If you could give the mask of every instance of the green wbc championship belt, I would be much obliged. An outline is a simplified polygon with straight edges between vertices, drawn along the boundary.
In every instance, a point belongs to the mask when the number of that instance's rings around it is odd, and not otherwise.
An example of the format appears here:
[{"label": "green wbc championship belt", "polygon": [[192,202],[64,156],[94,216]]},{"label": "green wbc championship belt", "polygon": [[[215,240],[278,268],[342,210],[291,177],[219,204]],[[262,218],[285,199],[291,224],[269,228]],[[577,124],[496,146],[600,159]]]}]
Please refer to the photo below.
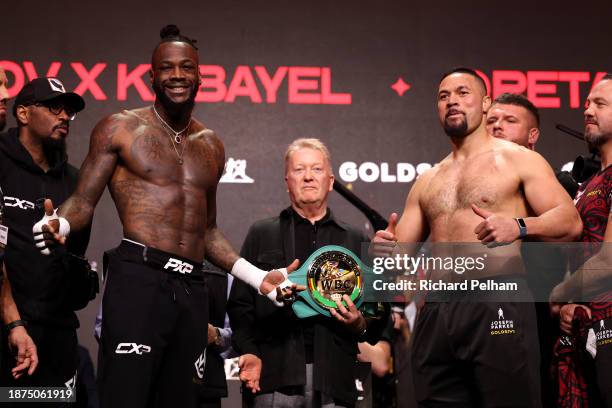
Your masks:
[{"label": "green wbc championship belt", "polygon": [[330,245],[321,248],[314,252],[300,268],[289,275],[291,281],[300,285],[305,285],[307,289],[299,293],[297,299],[292,305],[295,314],[300,318],[306,318],[320,314],[331,318],[330,308],[337,308],[335,299],[339,300],[346,306],[342,298],[344,294],[348,295],[358,309],[363,300],[364,282],[363,277],[371,272],[352,251],[340,246]]}]

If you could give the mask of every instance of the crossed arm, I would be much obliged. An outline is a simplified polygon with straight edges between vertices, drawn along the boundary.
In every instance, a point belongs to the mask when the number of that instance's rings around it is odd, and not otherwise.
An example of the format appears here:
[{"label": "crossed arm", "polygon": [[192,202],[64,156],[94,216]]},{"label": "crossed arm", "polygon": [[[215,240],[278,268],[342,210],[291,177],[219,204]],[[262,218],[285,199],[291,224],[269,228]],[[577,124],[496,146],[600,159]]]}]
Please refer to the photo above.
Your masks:
[{"label": "crossed arm", "polygon": [[609,215],[603,244],[598,252],[590,258],[568,279],[562,282],[554,288],[550,298],[551,303],[557,303],[571,301],[581,301],[604,291],[608,290],[612,291],[612,210]]}]

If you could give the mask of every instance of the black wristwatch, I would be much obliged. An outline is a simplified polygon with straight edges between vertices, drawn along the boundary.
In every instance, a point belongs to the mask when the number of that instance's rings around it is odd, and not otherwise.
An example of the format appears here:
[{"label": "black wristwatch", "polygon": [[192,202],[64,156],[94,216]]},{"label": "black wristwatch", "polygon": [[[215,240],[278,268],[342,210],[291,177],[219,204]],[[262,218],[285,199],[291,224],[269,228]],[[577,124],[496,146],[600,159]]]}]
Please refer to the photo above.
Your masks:
[{"label": "black wristwatch", "polygon": [[519,239],[521,239],[527,236],[527,227],[525,222],[523,218],[515,218],[516,221],[519,227]]},{"label": "black wristwatch", "polygon": [[27,322],[24,320],[16,320],[12,322],[5,325],[5,329],[6,333],[10,333],[11,330],[16,327],[21,326],[25,327],[27,326]]}]

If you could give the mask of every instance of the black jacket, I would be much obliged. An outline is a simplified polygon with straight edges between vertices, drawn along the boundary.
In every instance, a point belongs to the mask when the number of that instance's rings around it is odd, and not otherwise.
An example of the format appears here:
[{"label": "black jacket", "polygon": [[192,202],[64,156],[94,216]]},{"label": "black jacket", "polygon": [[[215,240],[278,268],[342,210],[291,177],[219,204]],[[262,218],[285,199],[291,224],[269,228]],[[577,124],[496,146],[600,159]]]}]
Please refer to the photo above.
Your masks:
[{"label": "black jacket", "polygon": [[34,245],[31,227],[44,216],[43,204],[44,198],[51,198],[56,208],[67,199],[75,188],[78,172],[76,168],[68,164],[66,157],[59,157],[47,172],[35,164],[29,153],[18,139],[18,129],[12,128],[6,133],[0,135],[0,186],[4,194],[5,214],[5,224],[9,229],[8,243],[5,253],[5,261],[14,299],[22,318],[28,321],[70,328],[78,328],[78,321],[75,314],[67,304],[67,294],[70,283],[70,276],[63,263],[63,256],[66,250],[82,255],[87,247],[89,236],[89,229],[80,233],[72,233],[65,248],[60,246],[49,256],[42,255]]},{"label": "black jacket", "polygon": [[[277,308],[266,297],[258,295],[255,290],[243,282],[234,280],[228,304],[228,313],[233,332],[232,339],[235,350],[240,354],[255,354],[262,360],[260,387],[262,393],[272,392],[282,387],[301,386],[305,384],[305,362],[304,341],[299,320],[289,306]],[[313,382],[314,389],[325,393],[338,400],[351,404],[355,402],[357,395],[355,387],[354,374],[358,341],[367,341],[373,344],[378,340],[385,325],[388,313],[378,319],[368,319],[367,337],[361,340],[332,318],[319,317],[314,327],[314,343]],[[243,257],[260,268],[266,270],[288,266],[294,259],[294,237],[292,209],[287,207],[278,217],[258,221],[250,228],[241,251]],[[361,245],[369,240],[362,232],[336,219],[331,214],[331,221],[324,238],[318,243],[319,247],[331,244],[343,246],[357,254],[361,253]]]}]

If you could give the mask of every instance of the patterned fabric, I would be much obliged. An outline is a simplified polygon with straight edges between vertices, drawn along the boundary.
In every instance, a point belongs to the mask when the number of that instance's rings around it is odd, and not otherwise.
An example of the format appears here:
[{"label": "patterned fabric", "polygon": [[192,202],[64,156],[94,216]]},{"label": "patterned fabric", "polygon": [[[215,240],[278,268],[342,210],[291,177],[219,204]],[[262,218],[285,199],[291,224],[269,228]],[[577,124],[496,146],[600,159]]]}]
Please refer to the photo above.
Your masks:
[{"label": "patterned fabric", "polygon": [[[576,199],[576,207],[582,219],[584,227],[580,242],[591,243],[587,250],[585,255],[587,259],[599,250],[604,239],[609,216],[612,208],[612,166],[609,166],[605,169],[597,173],[583,183],[578,192]],[[596,297],[589,306],[592,311],[593,321],[601,320],[612,317],[612,293],[605,293]]]},{"label": "patterned fabric", "polygon": [[[588,305],[592,313],[592,319],[588,318],[585,311],[581,308],[575,309],[572,336],[561,336],[554,347],[553,358],[553,375],[558,385],[558,408],[586,408],[598,406],[599,397],[596,390],[590,389],[589,384],[595,384],[593,361],[586,353],[585,348],[589,330],[594,322],[612,316],[612,293],[607,292],[597,297]],[[572,260],[572,269],[576,269],[589,258],[598,252],[604,239],[612,202],[612,165],[595,174],[581,185],[575,200],[575,204],[583,223],[583,231],[579,241],[588,244],[582,258]]]},{"label": "patterned fabric", "polygon": [[585,341],[590,324],[590,320],[583,308],[577,308],[574,315],[575,335],[568,336],[566,335],[562,336],[558,339],[553,352],[553,375],[557,382],[558,388],[558,408],[589,408],[589,395],[584,364],[583,351],[585,347]]},{"label": "patterned fabric", "polygon": [[582,218],[584,227],[580,242],[602,242],[604,238],[609,215],[611,210],[612,188],[612,166],[608,166],[605,170],[598,172],[582,184],[576,197],[576,207]]}]

